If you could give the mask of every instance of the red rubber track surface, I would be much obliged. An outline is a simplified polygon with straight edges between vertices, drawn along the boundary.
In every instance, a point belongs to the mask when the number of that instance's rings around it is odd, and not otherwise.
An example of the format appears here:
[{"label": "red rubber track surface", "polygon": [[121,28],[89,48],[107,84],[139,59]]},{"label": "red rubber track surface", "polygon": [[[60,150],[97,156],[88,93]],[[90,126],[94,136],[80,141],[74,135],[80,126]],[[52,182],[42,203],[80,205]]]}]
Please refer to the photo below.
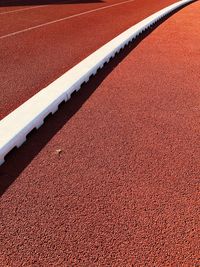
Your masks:
[{"label": "red rubber track surface", "polygon": [[[39,28],[23,33],[5,38],[0,40],[0,75],[1,79],[0,90],[0,120],[37,92],[46,86],[98,48],[128,28],[149,15],[175,1],[173,0],[165,0],[161,1],[153,0],[135,0],[135,1],[78,17]],[[29,10],[24,12],[0,15],[1,36],[6,34],[60,18],[85,11],[119,2],[121,1],[108,0],[107,2],[93,4],[55,5],[50,5],[47,7]]]},{"label": "red rubber track surface", "polygon": [[[37,133],[24,148],[23,157],[27,158],[49,132],[58,127],[60,120],[67,121],[46,145],[21,172],[13,183],[1,197],[0,208],[1,215],[0,232],[0,266],[117,266],[199,266],[200,241],[200,161],[200,139],[199,135],[200,127],[199,53],[200,33],[200,23],[199,18],[200,2],[196,2],[180,11],[163,23],[137,46],[102,82],[84,103],[80,100],[87,92],[84,87],[70,104],[56,113]],[[19,152],[15,158],[0,168],[1,177],[9,180],[19,168]],[[75,104],[81,106],[73,116],[68,116]]]},{"label": "red rubber track surface", "polygon": [[[110,0],[106,2],[102,1],[98,2],[89,0],[81,4],[81,1],[74,1],[75,3],[66,2],[65,4],[53,5],[33,6],[38,9],[28,9],[20,13],[19,12],[13,13],[8,16],[7,13],[5,16],[1,15],[1,24],[4,26],[0,30],[0,36],[6,35],[8,33],[18,31],[22,29],[31,27],[51,21],[58,20],[58,19],[77,14],[91,10],[96,9],[119,3],[124,1],[120,0]],[[10,19],[16,23],[10,23]],[[98,11],[95,15],[99,16]],[[120,7],[122,5],[119,5],[119,9]],[[24,8],[29,8],[25,6]]]}]

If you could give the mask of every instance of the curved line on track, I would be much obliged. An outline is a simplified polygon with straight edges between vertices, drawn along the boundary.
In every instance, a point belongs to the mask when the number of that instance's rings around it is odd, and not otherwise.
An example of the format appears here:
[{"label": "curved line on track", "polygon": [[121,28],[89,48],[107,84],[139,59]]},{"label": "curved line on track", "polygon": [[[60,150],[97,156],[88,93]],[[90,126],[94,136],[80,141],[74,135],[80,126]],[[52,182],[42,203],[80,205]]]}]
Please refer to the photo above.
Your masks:
[{"label": "curved line on track", "polygon": [[92,13],[106,9],[117,6],[128,3],[133,2],[136,0],[127,0],[129,1],[125,1],[118,3],[102,7],[90,10],[76,14],[72,15],[56,20],[48,22],[31,27],[14,32],[1,36],[0,35],[0,39],[4,39],[8,37],[15,36],[15,35],[30,31],[35,29],[39,28],[53,24],[67,20],[81,16]]}]

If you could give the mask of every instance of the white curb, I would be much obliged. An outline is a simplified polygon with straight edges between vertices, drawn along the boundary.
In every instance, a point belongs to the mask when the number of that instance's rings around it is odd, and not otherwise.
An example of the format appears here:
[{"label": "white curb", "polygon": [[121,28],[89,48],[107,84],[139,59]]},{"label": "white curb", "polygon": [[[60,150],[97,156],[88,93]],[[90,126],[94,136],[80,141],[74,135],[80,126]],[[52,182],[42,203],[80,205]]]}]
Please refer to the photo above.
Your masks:
[{"label": "white curb", "polygon": [[176,9],[186,4],[195,1],[193,0],[182,0],[167,7],[158,12],[155,13],[133,26],[116,37],[86,58],[48,86],[39,92],[11,113],[0,121],[0,166],[4,161],[6,155],[15,147],[20,147],[26,140],[27,135],[35,128],[39,128],[44,123],[44,119],[51,113],[53,113],[58,109],[58,105],[63,101],[70,99],[72,93],[79,90],[83,82],[87,82],[89,80],[90,76],[96,74],[97,70],[103,67],[104,63],[107,62],[126,45],[153,24]]}]

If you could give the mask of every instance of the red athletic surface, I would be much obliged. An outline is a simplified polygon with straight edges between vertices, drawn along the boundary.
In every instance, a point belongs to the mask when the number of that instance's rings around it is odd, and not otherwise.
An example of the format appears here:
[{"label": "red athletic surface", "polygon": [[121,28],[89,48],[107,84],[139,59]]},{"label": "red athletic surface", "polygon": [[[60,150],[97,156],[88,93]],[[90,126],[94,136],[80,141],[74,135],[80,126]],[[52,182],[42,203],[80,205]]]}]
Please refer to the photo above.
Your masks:
[{"label": "red athletic surface", "polygon": [[100,83],[98,76],[65,106],[58,111],[30,140],[23,148],[0,169],[1,181],[15,180],[2,195],[0,205],[1,222],[0,227],[0,266],[75,266],[79,267],[98,266],[199,266],[200,262],[200,144],[200,105],[199,72],[200,56],[199,52],[200,34],[200,23],[199,19],[200,1],[185,8],[166,21],[147,37]]},{"label": "red athletic surface", "polygon": [[[136,0],[132,2],[99,11],[54,24],[6,38],[0,40],[0,75],[1,79],[0,88],[0,120],[29,98],[61,75],[70,68],[79,62],[91,53],[120,33],[147,16],[175,1],[173,0],[164,0],[160,1],[154,0]],[[11,14],[0,15],[0,37],[10,33],[64,17],[70,15],[112,4],[120,1],[109,0],[105,2],[78,4],[53,5]]]}]

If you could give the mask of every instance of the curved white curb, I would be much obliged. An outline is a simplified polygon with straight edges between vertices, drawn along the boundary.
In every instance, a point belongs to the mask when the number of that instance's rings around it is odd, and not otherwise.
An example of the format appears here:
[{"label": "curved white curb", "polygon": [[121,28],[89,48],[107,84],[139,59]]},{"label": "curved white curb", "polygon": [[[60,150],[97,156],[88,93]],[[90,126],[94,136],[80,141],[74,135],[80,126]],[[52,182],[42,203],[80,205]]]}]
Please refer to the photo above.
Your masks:
[{"label": "curved white curb", "polygon": [[0,122],[0,166],[4,161],[5,156],[15,147],[20,147],[26,140],[27,135],[35,128],[39,128],[43,124],[44,120],[50,113],[54,113],[58,109],[58,105],[63,101],[70,99],[72,93],[79,90],[83,82],[87,82],[89,80],[90,76],[96,74],[97,70],[103,67],[104,63],[107,62],[126,45],[153,24],[171,12],[184,5],[194,1],[192,0],[182,0],[167,7],[143,20],[116,37],[89,56],[52,83],[50,85],[43,89],[15,110],[3,119]]}]

